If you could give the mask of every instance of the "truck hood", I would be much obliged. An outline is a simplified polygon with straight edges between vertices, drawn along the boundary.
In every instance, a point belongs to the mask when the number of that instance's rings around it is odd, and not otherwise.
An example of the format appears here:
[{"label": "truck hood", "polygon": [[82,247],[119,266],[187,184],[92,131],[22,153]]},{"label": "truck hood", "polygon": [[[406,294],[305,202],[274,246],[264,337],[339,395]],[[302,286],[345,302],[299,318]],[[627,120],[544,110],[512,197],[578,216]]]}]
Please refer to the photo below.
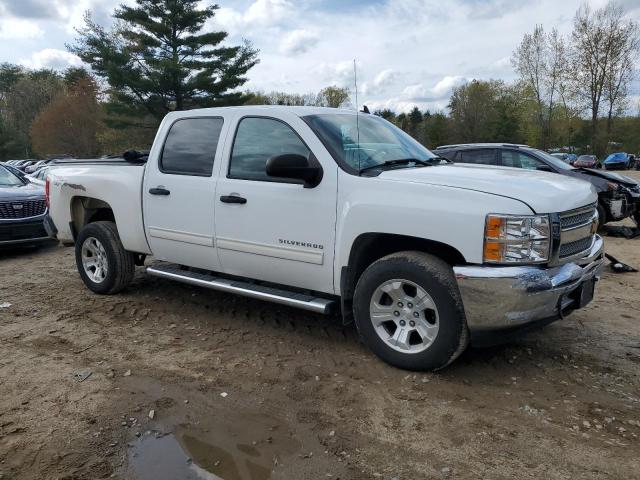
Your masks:
[{"label": "truck hood", "polygon": [[37,199],[43,199],[45,196],[44,187],[36,185],[32,183],[28,183],[24,185],[12,186],[0,186],[0,201],[7,201]]},{"label": "truck hood", "polygon": [[525,203],[536,213],[550,213],[571,210],[597,201],[597,195],[593,186],[587,182],[548,172],[534,171],[502,167],[462,164],[451,164],[440,166],[398,169],[382,172],[378,178],[391,181],[418,183],[478,191],[514,199]]}]

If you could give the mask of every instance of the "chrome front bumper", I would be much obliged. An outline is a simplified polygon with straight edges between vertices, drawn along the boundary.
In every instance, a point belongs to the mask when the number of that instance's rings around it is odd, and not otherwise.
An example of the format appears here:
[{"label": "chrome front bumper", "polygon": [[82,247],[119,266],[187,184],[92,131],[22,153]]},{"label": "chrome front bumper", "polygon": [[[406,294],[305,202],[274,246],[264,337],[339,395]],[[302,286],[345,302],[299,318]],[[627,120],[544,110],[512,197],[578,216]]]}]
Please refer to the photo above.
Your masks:
[{"label": "chrome front bumper", "polygon": [[600,278],[604,264],[604,242],[600,236],[596,236],[590,252],[582,258],[558,267],[545,268],[533,266],[512,267],[466,266],[453,267],[463,302],[468,326],[472,334],[486,332],[517,329],[539,321],[556,319],[580,306],[572,294],[577,291],[585,281]]}]

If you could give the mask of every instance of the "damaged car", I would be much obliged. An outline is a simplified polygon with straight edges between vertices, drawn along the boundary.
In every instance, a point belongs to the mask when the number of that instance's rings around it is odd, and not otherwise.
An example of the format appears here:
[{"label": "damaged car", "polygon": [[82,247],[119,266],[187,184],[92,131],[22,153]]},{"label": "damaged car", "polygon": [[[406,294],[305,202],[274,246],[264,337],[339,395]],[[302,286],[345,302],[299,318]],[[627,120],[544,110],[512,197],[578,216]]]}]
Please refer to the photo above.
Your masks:
[{"label": "damaged car", "polygon": [[512,144],[485,143],[479,144],[448,145],[439,147],[435,150],[437,154],[454,162],[478,164],[551,172],[588,181],[594,186],[598,193],[598,209],[600,225],[610,222],[617,221],[630,217],[640,226],[640,184],[635,180],[627,176],[590,168],[575,168],[554,156],[537,149],[527,146]]}]

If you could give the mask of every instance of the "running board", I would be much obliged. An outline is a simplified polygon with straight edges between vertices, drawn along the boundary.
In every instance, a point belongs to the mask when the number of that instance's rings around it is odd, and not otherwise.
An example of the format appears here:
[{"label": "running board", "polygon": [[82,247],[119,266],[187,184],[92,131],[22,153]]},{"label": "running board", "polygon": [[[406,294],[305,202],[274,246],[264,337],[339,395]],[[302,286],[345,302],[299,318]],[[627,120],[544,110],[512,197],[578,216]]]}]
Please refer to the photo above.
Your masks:
[{"label": "running board", "polygon": [[147,273],[151,275],[193,285],[249,297],[298,308],[322,314],[329,314],[333,312],[337,301],[280,289],[258,285],[243,281],[221,278],[211,274],[204,274],[182,269],[179,265],[171,264],[162,264],[146,268]]}]

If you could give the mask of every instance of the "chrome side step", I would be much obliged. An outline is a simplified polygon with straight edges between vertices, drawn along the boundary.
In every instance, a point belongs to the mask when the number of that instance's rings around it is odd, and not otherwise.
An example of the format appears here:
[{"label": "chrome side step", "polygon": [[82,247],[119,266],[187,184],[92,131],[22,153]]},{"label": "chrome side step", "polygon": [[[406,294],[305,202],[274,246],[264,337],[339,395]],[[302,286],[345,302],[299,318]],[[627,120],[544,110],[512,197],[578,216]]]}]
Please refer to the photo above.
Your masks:
[{"label": "chrome side step", "polygon": [[248,297],[303,309],[322,314],[329,314],[333,312],[337,302],[334,300],[307,295],[275,288],[252,284],[244,281],[221,278],[211,274],[204,274],[181,269],[179,265],[169,264],[161,264],[146,268],[147,274],[188,284],[240,295]]}]

